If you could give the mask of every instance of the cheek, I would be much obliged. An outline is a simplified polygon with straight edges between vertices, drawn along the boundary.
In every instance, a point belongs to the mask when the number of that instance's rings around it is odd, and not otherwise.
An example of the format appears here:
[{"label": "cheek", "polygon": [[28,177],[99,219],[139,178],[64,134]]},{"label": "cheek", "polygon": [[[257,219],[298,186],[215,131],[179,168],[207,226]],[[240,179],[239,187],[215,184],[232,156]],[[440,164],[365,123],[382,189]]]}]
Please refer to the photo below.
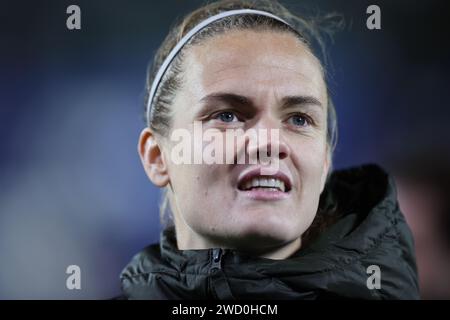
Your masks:
[{"label": "cheek", "polygon": [[294,167],[292,170],[297,174],[298,191],[293,197],[292,202],[289,203],[290,207],[286,210],[286,214],[283,218],[280,230],[284,230],[285,234],[293,237],[304,233],[310,226],[316,215],[319,204],[324,168],[326,157],[326,144],[318,139],[308,138],[302,137],[300,142],[299,137],[296,137],[296,142],[290,146],[295,146],[295,148],[291,148],[291,159]]},{"label": "cheek", "polygon": [[[175,165],[170,173],[171,177],[171,182],[176,195],[175,200],[177,204],[179,212],[188,224],[192,227],[207,223],[211,223],[213,218],[212,212],[217,211],[217,206],[219,201],[225,201],[225,193],[223,189],[225,177],[222,169],[223,165],[209,165],[203,164],[201,165]],[[220,206],[225,205],[221,202]]]},{"label": "cheek", "polygon": [[295,202],[295,206],[299,215],[297,227],[303,232],[310,226],[317,212],[317,211],[322,190],[322,181],[324,173],[324,167],[326,156],[326,147],[318,143],[306,142],[298,144],[297,150],[292,154],[292,158],[297,171],[300,187],[298,196]]},{"label": "cheek", "polygon": [[301,189],[314,191],[319,190],[319,194],[325,173],[327,157],[327,149],[325,141],[314,141],[310,140],[310,141],[297,142],[292,154],[293,162],[299,175],[299,180],[301,184]]}]

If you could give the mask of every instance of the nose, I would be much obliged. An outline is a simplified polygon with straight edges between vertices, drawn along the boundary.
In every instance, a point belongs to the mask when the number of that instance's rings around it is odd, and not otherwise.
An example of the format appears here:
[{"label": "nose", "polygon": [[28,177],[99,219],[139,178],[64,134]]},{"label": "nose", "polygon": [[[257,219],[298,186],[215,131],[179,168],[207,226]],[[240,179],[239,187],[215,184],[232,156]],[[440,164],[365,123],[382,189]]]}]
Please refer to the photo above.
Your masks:
[{"label": "nose", "polygon": [[278,160],[282,160],[290,156],[290,148],[284,140],[281,134],[281,131],[279,127],[278,120],[272,118],[266,117],[260,119],[251,129],[256,130],[257,139],[251,139],[257,141],[251,141],[249,138],[246,142],[246,148],[250,159],[257,159],[258,164],[267,160],[270,161],[274,159]]}]

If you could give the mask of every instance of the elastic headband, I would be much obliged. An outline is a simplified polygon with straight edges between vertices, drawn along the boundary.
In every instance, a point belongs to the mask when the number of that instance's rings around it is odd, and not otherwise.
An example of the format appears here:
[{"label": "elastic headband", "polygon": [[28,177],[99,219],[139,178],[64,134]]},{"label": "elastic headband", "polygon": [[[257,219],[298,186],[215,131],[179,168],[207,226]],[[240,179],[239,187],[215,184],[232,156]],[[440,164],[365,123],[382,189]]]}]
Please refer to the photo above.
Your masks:
[{"label": "elastic headband", "polygon": [[177,44],[170,52],[160,67],[152,84],[147,104],[147,122],[150,127],[150,119],[152,119],[152,110],[151,108],[153,99],[158,87],[161,80],[168,68],[170,64],[177,54],[190,39],[198,32],[210,24],[214,22],[223,18],[235,15],[246,14],[252,14],[264,16],[272,18],[281,22],[285,24],[290,27],[293,27],[284,20],[268,12],[258,10],[248,9],[239,9],[237,10],[233,10],[222,12],[216,15],[210,17],[200,23],[190,30]]}]

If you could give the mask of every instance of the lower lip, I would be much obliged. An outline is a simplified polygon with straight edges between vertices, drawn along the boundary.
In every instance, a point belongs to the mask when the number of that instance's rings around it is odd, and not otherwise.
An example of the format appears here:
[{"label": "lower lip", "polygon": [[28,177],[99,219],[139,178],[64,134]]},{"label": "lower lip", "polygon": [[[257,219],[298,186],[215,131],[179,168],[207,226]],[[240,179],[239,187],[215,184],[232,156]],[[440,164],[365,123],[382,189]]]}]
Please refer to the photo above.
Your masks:
[{"label": "lower lip", "polygon": [[261,188],[256,188],[258,189],[244,190],[239,190],[240,193],[249,198],[253,200],[259,200],[268,201],[281,200],[285,199],[289,197],[289,193],[288,192],[284,192],[277,190],[274,191]]}]

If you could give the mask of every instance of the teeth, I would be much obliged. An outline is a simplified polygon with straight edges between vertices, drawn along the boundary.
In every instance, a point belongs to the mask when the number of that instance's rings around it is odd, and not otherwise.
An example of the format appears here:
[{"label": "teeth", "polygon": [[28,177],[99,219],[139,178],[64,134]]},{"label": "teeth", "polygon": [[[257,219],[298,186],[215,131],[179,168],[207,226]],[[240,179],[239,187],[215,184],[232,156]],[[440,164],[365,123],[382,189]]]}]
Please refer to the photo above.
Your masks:
[{"label": "teeth", "polygon": [[284,182],[276,178],[270,178],[256,177],[244,183],[243,189],[246,190],[253,188],[263,187],[264,188],[272,188],[280,190],[285,193],[285,186]]}]

